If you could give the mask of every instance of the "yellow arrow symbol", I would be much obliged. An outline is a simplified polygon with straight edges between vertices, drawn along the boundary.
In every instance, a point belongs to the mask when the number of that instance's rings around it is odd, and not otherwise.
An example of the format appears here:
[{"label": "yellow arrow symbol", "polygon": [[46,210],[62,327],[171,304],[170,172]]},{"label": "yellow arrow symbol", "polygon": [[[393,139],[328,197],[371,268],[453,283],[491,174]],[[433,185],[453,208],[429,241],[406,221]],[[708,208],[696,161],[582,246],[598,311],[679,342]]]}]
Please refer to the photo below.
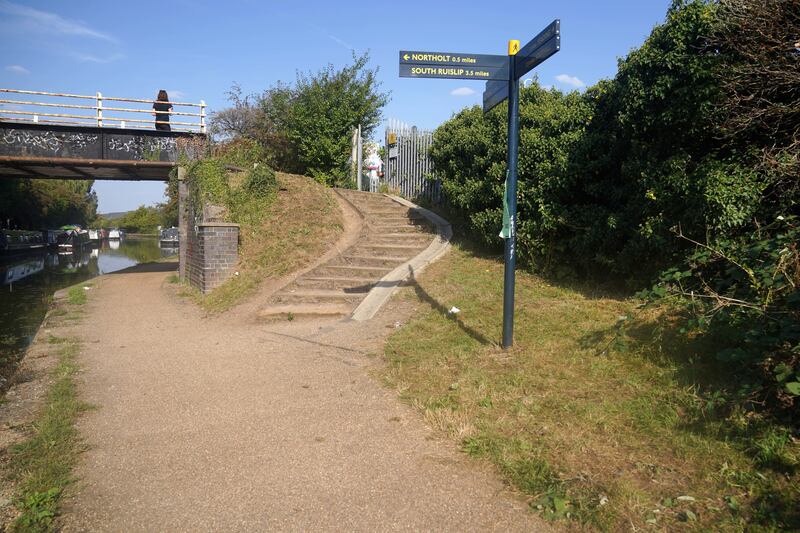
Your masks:
[{"label": "yellow arrow symbol", "polygon": [[409,55],[407,54],[406,53],[403,57],[405,61],[406,59],[406,62],[409,58]]}]

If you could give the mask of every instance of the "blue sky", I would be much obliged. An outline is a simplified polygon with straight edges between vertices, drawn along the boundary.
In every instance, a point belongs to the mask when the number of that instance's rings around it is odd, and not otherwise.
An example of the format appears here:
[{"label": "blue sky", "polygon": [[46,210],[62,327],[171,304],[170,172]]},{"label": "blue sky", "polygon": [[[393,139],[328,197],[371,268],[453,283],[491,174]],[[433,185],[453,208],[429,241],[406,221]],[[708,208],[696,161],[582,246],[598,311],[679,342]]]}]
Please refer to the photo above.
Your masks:
[{"label": "blue sky", "polygon": [[[356,53],[369,50],[373,65],[379,67],[383,89],[391,92],[391,101],[384,111],[384,119],[395,119],[424,128],[434,128],[461,108],[480,103],[483,82],[398,78],[398,53],[399,49],[505,54],[507,39],[529,40],[555,18],[561,18],[562,50],[535,70],[541,83],[570,91],[614,75],[617,59],[642,43],[654,25],[662,22],[670,0],[577,0],[513,2],[358,2],[229,0],[225,2],[174,0],[125,2],[0,0],[0,87],[70,93],[152,98],[160,87],[168,90],[172,100],[206,101],[211,110],[226,106],[225,92],[235,81],[247,92],[259,92],[279,81],[293,81],[297,70],[316,70],[328,64],[343,66]],[[126,210],[163,200],[163,184],[140,182],[96,182],[101,212]]]}]

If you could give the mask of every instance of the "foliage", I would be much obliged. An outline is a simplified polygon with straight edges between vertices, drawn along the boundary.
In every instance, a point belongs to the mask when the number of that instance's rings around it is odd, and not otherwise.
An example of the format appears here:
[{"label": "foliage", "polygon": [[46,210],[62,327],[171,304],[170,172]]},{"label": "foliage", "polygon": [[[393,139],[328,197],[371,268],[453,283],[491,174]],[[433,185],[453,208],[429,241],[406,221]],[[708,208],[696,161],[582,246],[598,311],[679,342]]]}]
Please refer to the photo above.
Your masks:
[{"label": "foliage", "polygon": [[755,2],[751,0],[726,0],[720,3],[720,10],[709,44],[728,59],[726,69],[718,78],[725,96],[720,105],[722,113],[722,130],[731,142],[746,148],[753,143],[762,148],[761,165],[764,170],[777,170],[783,179],[794,189],[799,185],[795,177],[800,173],[800,108],[797,104],[800,91],[800,2],[796,0],[775,0],[767,2]]},{"label": "foliage", "polygon": [[130,233],[156,233],[158,226],[165,226],[164,221],[163,204],[153,206],[141,206],[134,210],[127,213],[120,218],[109,221],[101,221],[104,227],[118,227],[124,229]]},{"label": "foliage", "polygon": [[348,178],[351,131],[360,124],[366,135],[370,135],[378,125],[383,107],[388,101],[388,94],[380,92],[376,69],[368,69],[369,55],[353,56],[353,63],[337,70],[332,64],[315,73],[298,73],[294,86],[279,83],[259,96],[243,94],[235,84],[228,95],[233,107],[217,112],[212,121],[214,132],[225,138],[241,138],[255,140],[266,148],[267,163],[282,171],[310,175],[323,184],[344,184]]},{"label": "foliage", "polygon": [[716,358],[729,367],[730,376],[727,406],[744,405],[751,410],[766,402],[772,412],[781,414],[789,423],[800,424],[796,418],[800,395],[800,250],[800,222],[795,216],[781,217],[771,224],[759,228],[754,234],[732,239],[719,239],[711,246],[699,243],[684,265],[666,270],[657,284],[643,295],[651,301],[662,302],[667,298],[680,304],[689,314],[687,333],[711,336],[715,339]]},{"label": "foliage", "polygon": [[95,217],[97,204],[97,194],[92,190],[93,180],[13,179],[0,181],[0,226],[24,229],[36,229],[55,228],[65,224],[74,224],[85,225]]},{"label": "foliage", "polygon": [[[657,27],[643,45],[620,62],[618,74],[613,80],[603,81],[582,94],[543,90],[535,84],[521,91],[520,114],[519,207],[518,248],[522,261],[541,270],[606,277],[614,275],[647,279],[682,246],[669,234],[669,228],[680,220],[689,233],[704,232],[707,224],[734,225],[748,214],[736,211],[727,217],[725,209],[742,198],[737,179],[743,173],[736,164],[715,155],[716,143],[709,122],[716,88],[711,73],[717,58],[703,51],[714,6],[698,1],[672,7],[665,24]],[[485,116],[476,108],[463,111],[436,131],[432,156],[453,206],[468,214],[471,229],[484,242],[497,245],[501,211],[502,182],[505,173],[506,113],[502,106]],[[736,176],[726,180],[727,172],[733,170]]]},{"label": "foliage", "polygon": [[[201,210],[204,205],[210,204],[226,208],[228,221],[254,226],[263,215],[265,205],[269,203],[277,188],[275,172],[265,163],[266,155],[265,148],[256,142],[241,138],[217,146],[213,156],[187,163],[187,182],[192,204],[196,210]],[[231,176],[244,174],[239,183],[231,184]]]},{"label": "foliage", "polygon": [[[563,208],[553,203],[553,192],[563,185],[570,154],[581,137],[592,108],[577,92],[565,95],[557,91],[546,91],[535,84],[521,91],[520,104],[521,137],[520,142],[518,208],[520,222],[518,228],[518,252],[521,260],[530,264],[534,257],[546,255],[545,248],[563,221]],[[443,183],[443,191],[454,208],[463,213],[469,228],[481,243],[497,247],[501,242],[498,235],[502,219],[502,198],[505,173],[506,114],[498,110],[484,116],[480,108],[474,107],[463,111],[435,130],[431,156]]]}]

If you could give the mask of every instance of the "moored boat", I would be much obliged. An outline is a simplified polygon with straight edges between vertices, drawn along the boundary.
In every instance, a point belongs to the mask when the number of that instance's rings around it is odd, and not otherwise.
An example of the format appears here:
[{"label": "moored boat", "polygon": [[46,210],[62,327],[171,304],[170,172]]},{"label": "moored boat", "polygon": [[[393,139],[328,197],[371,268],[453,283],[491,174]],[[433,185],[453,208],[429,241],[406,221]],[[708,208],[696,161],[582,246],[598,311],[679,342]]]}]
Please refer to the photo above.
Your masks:
[{"label": "moored boat", "polygon": [[43,230],[42,232],[44,240],[47,246],[53,248],[58,248],[58,241],[59,237],[65,232],[59,229],[51,229],[49,230]]},{"label": "moored boat", "polygon": [[160,231],[160,246],[163,248],[175,248],[179,246],[179,229],[175,227],[171,227]]},{"label": "moored boat", "polygon": [[111,240],[121,240],[124,238],[125,234],[124,230],[116,228],[114,228],[108,231],[108,239]]},{"label": "moored boat", "polygon": [[58,246],[60,250],[65,250],[80,249],[89,244],[90,242],[88,231],[84,230],[80,226],[74,225],[68,225],[61,228],[64,232],[58,239]]},{"label": "moored boat", "polygon": [[23,252],[40,249],[44,249],[46,245],[44,234],[40,231],[13,230],[3,229],[0,232],[0,254],[10,254]]}]

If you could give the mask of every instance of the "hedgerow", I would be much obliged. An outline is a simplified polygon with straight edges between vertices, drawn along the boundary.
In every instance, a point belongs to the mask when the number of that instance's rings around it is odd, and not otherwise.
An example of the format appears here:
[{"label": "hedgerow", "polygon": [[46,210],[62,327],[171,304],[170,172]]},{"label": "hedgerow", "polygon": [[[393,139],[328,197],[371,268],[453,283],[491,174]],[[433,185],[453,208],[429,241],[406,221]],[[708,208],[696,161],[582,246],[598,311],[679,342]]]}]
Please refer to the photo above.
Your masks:
[{"label": "hedgerow", "polygon": [[[800,49],[800,11],[797,0],[758,2],[751,0],[674,0],[664,23],[656,27],[640,48],[619,61],[617,76],[581,91],[567,94],[535,85],[521,90],[518,249],[522,266],[550,275],[578,277],[623,284],[634,290],[657,284],[646,295],[652,302],[669,298],[672,305],[679,303],[691,327],[684,328],[689,336],[731,331],[712,356],[730,364],[732,401],[768,408],[777,415],[792,418],[798,396],[798,337],[797,218],[800,202]],[[506,166],[506,110],[500,106],[485,116],[479,107],[466,108],[436,130],[431,154],[451,209],[474,239],[499,251],[503,184]]]}]

